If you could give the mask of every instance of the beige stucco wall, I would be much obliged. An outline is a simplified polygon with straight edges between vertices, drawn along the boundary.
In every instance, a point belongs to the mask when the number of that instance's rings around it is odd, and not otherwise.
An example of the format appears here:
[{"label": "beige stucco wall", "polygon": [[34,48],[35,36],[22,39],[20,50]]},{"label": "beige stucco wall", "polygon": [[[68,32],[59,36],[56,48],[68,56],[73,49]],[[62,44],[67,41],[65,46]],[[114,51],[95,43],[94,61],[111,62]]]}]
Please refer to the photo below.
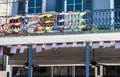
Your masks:
[{"label": "beige stucco wall", "polygon": [[0,71],[0,77],[6,77],[6,72],[4,71]]}]

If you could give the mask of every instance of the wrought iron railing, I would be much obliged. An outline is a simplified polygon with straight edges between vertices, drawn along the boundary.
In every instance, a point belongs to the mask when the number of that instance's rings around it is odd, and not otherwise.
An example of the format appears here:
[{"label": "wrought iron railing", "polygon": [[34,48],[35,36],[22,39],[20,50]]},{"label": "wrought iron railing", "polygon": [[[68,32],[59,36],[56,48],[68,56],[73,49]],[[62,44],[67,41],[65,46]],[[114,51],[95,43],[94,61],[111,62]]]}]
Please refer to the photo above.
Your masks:
[{"label": "wrought iron railing", "polygon": [[42,13],[38,15],[31,15],[21,16],[7,17],[1,17],[0,28],[0,35],[3,36],[15,36],[37,35],[46,35],[53,34],[51,35],[57,34],[55,35],[64,34],[70,34],[79,33],[77,34],[86,33],[95,33],[116,32],[120,32],[120,9],[100,9],[98,10],[86,10],[82,12],[70,12],[66,13],[50,12]]}]

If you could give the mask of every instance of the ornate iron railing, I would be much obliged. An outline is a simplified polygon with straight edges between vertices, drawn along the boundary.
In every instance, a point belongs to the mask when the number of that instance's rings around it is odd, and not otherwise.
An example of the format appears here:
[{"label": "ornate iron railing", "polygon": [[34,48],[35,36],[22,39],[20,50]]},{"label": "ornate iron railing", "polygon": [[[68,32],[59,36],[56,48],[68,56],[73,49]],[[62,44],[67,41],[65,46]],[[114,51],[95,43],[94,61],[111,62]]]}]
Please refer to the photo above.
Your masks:
[{"label": "ornate iron railing", "polygon": [[1,17],[0,28],[0,35],[3,36],[11,36],[13,35],[17,36],[24,35],[42,35],[57,34],[70,34],[79,33],[77,34],[84,33],[96,33],[115,32],[119,32],[120,30],[120,9],[101,9],[97,10],[86,10],[82,12],[69,12],[65,13],[51,12],[42,13],[38,15],[31,15],[21,16],[7,17]]}]

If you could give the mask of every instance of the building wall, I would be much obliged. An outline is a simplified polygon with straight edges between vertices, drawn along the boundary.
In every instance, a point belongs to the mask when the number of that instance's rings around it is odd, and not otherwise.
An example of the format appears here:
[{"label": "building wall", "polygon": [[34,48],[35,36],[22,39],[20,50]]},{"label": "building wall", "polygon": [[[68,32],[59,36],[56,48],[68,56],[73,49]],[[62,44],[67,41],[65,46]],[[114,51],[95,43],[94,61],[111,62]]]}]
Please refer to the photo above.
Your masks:
[{"label": "building wall", "polygon": [[1,1],[0,2],[0,16],[6,16],[7,15],[8,16],[13,15],[17,15],[18,13],[18,2],[15,0],[8,0],[8,3],[7,0],[3,0]]},{"label": "building wall", "polygon": [[95,8],[96,9],[110,9],[110,0],[92,0],[93,7],[92,5],[94,11]]},{"label": "building wall", "polygon": [[56,7],[55,9],[56,5],[55,7],[56,3],[56,0],[47,0],[46,3],[46,11],[55,11]]}]

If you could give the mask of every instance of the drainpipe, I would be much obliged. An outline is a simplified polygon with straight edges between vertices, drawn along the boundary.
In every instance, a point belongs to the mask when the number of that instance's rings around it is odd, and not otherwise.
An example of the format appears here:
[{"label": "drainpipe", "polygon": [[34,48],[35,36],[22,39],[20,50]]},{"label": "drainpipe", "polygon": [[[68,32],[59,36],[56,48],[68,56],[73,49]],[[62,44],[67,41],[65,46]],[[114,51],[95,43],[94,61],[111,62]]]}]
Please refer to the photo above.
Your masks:
[{"label": "drainpipe", "polygon": [[32,44],[29,44],[29,51],[28,64],[28,77],[32,77]]},{"label": "drainpipe", "polygon": [[89,51],[90,53],[89,43],[90,42],[86,41],[86,77],[89,77],[89,71],[90,73],[89,68],[89,62],[90,64],[89,59]]}]

